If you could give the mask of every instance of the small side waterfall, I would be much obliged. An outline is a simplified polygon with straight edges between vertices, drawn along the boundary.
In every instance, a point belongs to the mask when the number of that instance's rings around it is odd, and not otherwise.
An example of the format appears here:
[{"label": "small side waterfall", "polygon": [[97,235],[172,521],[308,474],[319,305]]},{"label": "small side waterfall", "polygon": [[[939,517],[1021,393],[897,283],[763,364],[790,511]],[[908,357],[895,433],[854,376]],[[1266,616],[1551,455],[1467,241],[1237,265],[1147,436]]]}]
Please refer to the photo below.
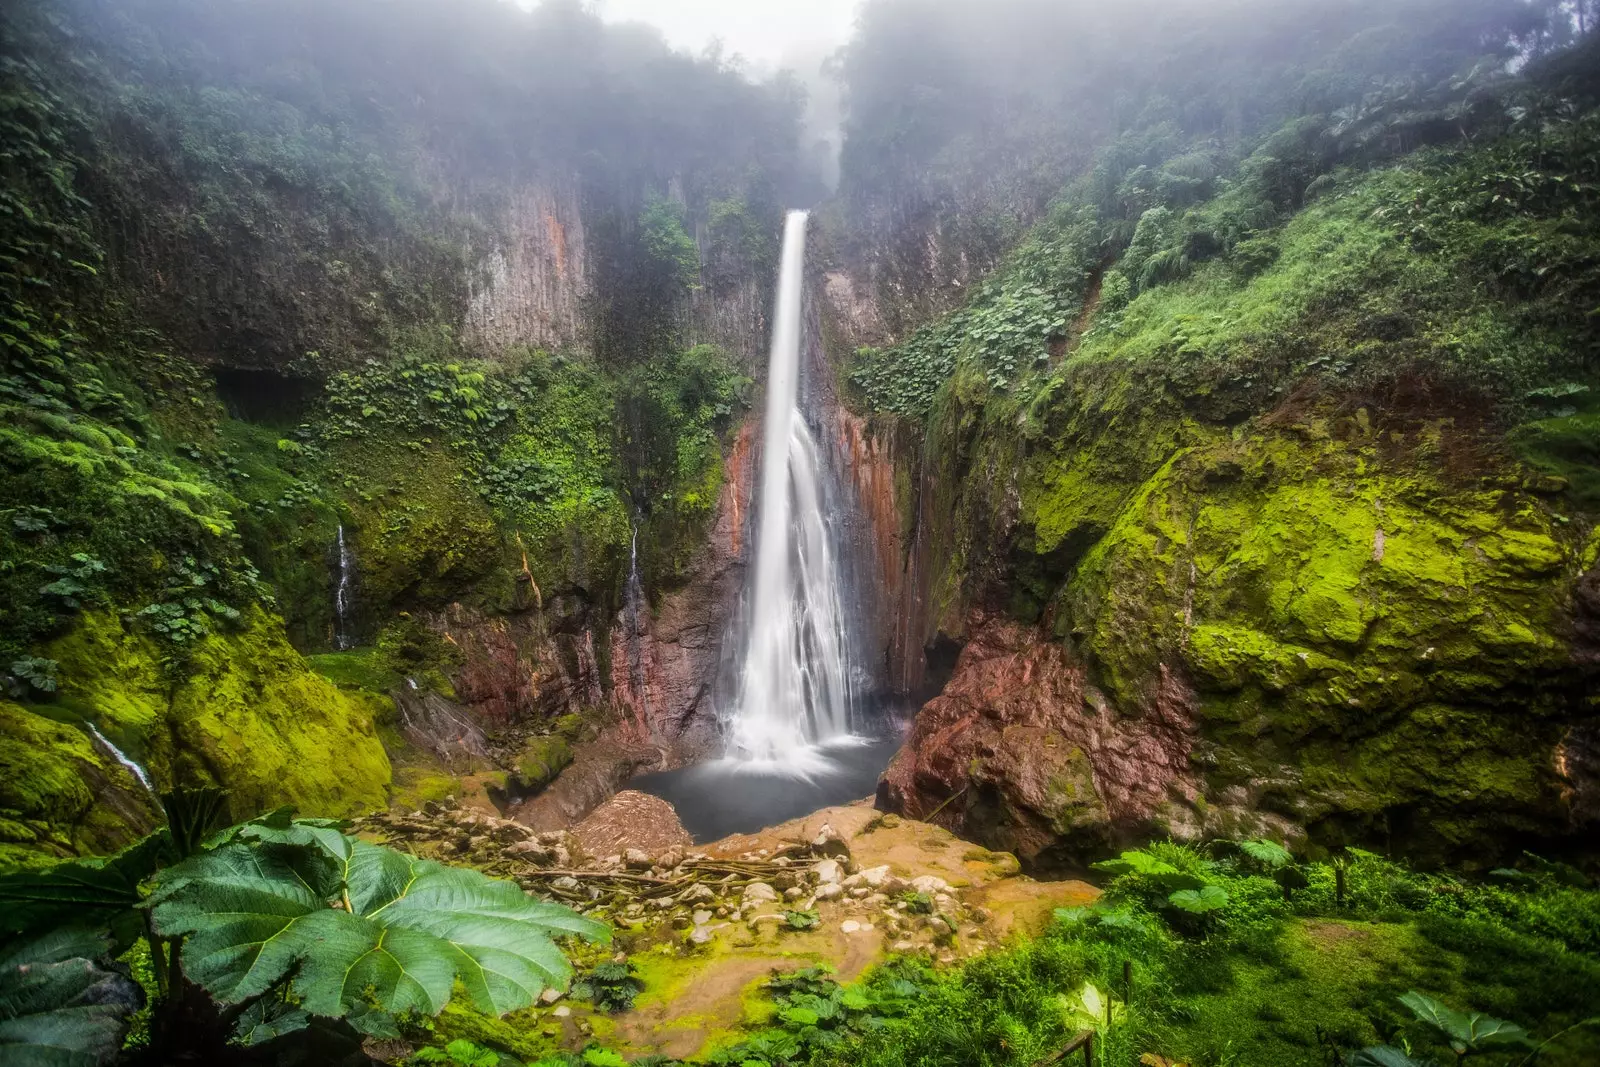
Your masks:
[{"label": "small side waterfall", "polygon": [[354,647],[354,641],[348,633],[348,621],[352,600],[353,559],[346,540],[342,524],[337,529],[337,581],[335,592],[336,624],[334,645],[337,650],[343,651]]},{"label": "small side waterfall", "polygon": [[736,701],[724,718],[728,757],[760,769],[803,774],[828,767],[817,754],[818,746],[850,739],[853,701],[848,632],[833,536],[824,506],[823,467],[816,442],[799,407],[799,384],[806,213],[795,211],[786,219],[767,387],[764,436],[752,580],[748,586]]},{"label": "small side waterfall", "polygon": [[84,724],[96,741],[118,762],[131,773],[152,796],[157,796],[156,791],[148,774],[142,766],[127,756],[102,734],[91,721]]},{"label": "small side waterfall", "polygon": [[649,709],[644,656],[645,616],[647,607],[638,560],[638,524],[636,519],[631,530],[630,567],[624,593],[623,617],[630,686],[636,702],[635,711],[641,731],[649,732]]}]

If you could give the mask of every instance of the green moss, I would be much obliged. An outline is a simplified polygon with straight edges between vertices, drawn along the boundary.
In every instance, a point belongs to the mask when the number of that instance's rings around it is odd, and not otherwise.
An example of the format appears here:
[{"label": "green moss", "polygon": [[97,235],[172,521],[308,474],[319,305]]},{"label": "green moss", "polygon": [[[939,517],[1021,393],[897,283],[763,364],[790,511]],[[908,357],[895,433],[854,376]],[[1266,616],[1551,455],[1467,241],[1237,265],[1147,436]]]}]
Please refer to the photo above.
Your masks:
[{"label": "green moss", "polygon": [[541,1014],[538,1008],[526,1009],[498,1018],[476,1010],[462,997],[455,997],[434,1021],[437,1033],[442,1042],[463,1039],[516,1057],[520,1060],[535,1061],[556,1049],[558,1043],[554,1039],[543,1036],[540,1030]]},{"label": "green moss", "polygon": [[174,678],[162,669],[160,649],[151,638],[125,631],[115,616],[91,613],[75,631],[51,645],[48,653],[62,664],[61,705],[97,722],[119,747],[146,764],[158,785],[213,783],[228,790],[233,814],[242,818],[278,804],[292,804],[311,815],[344,815],[383,806],[390,765],[376,736],[370,707],[311,671],[283,637],[281,620],[253,609],[238,632],[208,636],[193,644],[182,674]]},{"label": "green moss", "polygon": [[110,852],[122,847],[153,827],[158,819],[150,796],[128,771],[99,750],[82,728],[46,717],[14,703],[0,701],[0,868],[18,864],[31,865],[66,856]]},{"label": "green moss", "polygon": [[[1309,821],[1350,816],[1382,822],[1389,812],[1420,804],[1447,822],[1452,812],[1512,828],[1554,827],[1562,806],[1547,754],[1558,741],[1566,652],[1562,574],[1575,572],[1580,547],[1544,506],[1521,489],[1514,473],[1489,484],[1453,481],[1425,458],[1434,430],[1415,430],[1411,450],[1394,451],[1396,432],[1381,450],[1358,436],[1342,441],[1294,432],[1254,430],[1235,439],[1180,452],[1144,484],[1078,568],[1065,594],[1073,631],[1119,707],[1137,707],[1161,662],[1182,662],[1199,689],[1209,734],[1224,747],[1215,783],[1272,776],[1291,766],[1301,783],[1287,799]],[[1467,843],[1455,827],[1442,822],[1437,844],[1449,851]]]},{"label": "green moss", "polygon": [[359,596],[369,604],[360,610],[376,612],[386,605],[445,603],[471,588],[499,565],[510,572],[512,562],[489,507],[472,486],[459,459],[443,448],[423,446],[416,451],[379,438],[361,438],[341,444],[335,458],[350,496],[351,525],[347,529],[359,577]]},{"label": "green moss", "polygon": [[558,734],[548,736],[529,738],[517,759],[515,770],[515,782],[518,788],[526,792],[537,792],[549,784],[573,759],[573,752],[566,737]]},{"label": "green moss", "polygon": [[375,647],[328,653],[305,656],[305,662],[310,669],[343,689],[360,689],[370,693],[386,695],[400,685],[404,680],[381,648]]}]

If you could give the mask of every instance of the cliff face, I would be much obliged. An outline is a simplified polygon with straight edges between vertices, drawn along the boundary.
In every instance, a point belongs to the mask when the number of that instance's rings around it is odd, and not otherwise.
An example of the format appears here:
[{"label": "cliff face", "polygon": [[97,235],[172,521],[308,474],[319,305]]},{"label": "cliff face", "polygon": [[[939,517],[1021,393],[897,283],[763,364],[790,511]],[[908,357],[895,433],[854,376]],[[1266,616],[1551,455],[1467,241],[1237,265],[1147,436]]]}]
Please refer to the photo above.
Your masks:
[{"label": "cliff face", "polygon": [[495,237],[493,247],[468,269],[463,330],[469,345],[500,354],[513,347],[557,349],[584,344],[586,336],[586,305],[592,284],[577,177],[569,175],[523,186],[510,196],[502,217],[490,223]]},{"label": "cliff face", "polygon": [[[867,415],[848,425],[857,492],[875,522],[897,688],[942,683],[952,649],[961,649],[942,695],[924,706],[880,793],[880,802],[1053,865],[1151,834],[1286,834],[1314,845],[1398,848],[1421,860],[1483,862],[1526,846],[1570,848],[1594,828],[1593,588],[1599,548],[1593,456],[1575,445],[1593,418],[1594,377],[1562,354],[1592,348],[1594,333],[1570,314],[1575,293],[1593,294],[1593,276],[1575,260],[1551,261],[1562,282],[1509,288],[1505,228],[1541,226],[1576,203],[1435,200],[1429,182],[1478,189],[1493,154],[1535,150],[1515,136],[1480,150],[1322,181],[1329,194],[1257,216],[1279,220],[1228,250],[1211,214],[1222,203],[1144,208],[1124,249],[1113,205],[1074,191],[962,308],[893,347],[867,349],[884,319],[873,288],[845,264],[828,285],[831,350]],[[1467,340],[1489,322],[1502,344]],[[1409,232],[1397,233],[1393,205],[1403,203]]]}]

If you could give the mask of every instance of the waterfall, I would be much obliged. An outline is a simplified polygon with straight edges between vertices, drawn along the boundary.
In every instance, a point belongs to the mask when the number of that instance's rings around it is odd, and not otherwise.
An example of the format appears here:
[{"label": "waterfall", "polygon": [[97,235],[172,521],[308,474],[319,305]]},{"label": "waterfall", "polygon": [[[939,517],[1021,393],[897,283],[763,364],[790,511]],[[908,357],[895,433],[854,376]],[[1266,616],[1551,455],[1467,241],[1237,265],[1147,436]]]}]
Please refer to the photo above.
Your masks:
[{"label": "waterfall", "polygon": [[96,741],[139,781],[152,796],[158,795],[145,769],[135,761],[128,757],[101,733],[93,723],[86,722],[85,725]]},{"label": "waterfall", "polygon": [[824,503],[823,466],[817,445],[798,405],[806,212],[790,212],[786,220],[769,367],[753,573],[747,588],[736,701],[724,720],[728,757],[762,769],[804,774],[828,767],[818,754],[818,746],[850,740],[853,697],[848,650],[850,646],[835,544]]},{"label": "waterfall", "polygon": [[629,681],[636,703],[635,712],[642,729],[648,731],[649,715],[643,647],[646,603],[638,562],[638,526],[636,518],[631,530],[630,567],[624,594],[624,627],[628,659]]},{"label": "waterfall", "polygon": [[348,634],[347,621],[351,603],[351,586],[353,562],[341,522],[338,527],[337,536],[338,577],[335,592],[336,626],[335,637],[335,648],[341,651],[353,648],[354,642]]}]

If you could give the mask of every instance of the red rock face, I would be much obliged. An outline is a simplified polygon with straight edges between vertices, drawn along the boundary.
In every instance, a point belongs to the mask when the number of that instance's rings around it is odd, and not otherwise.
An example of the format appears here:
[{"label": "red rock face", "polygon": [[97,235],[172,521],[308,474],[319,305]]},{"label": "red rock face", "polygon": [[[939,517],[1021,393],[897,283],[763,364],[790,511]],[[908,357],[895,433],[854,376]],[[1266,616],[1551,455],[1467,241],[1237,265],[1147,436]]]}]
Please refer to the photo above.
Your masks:
[{"label": "red rock face", "polygon": [[989,847],[1015,852],[1026,864],[1055,865],[1147,830],[1156,819],[1183,820],[1184,804],[1199,793],[1188,759],[1195,736],[1193,694],[1177,676],[1164,669],[1133,716],[1120,714],[1096,691],[1086,687],[1083,668],[1048,633],[998,617],[975,613],[966,621],[970,638],[942,695],[924,706],[879,787],[879,807],[942,825]]},{"label": "red rock face", "polygon": [[508,616],[489,616],[456,603],[430,619],[431,626],[462,653],[463,667],[451,678],[458,697],[482,725],[491,728],[554,717],[603,703],[604,698],[592,633],[586,627],[573,632],[552,632],[545,611],[531,610]]},{"label": "red rock face", "polygon": [[710,697],[720,662],[722,642],[738,600],[744,577],[744,542],[755,478],[754,449],[756,423],[753,419],[743,424],[735,438],[725,465],[725,478],[710,535],[693,563],[687,584],[661,597],[653,614],[642,611],[633,632],[626,617],[620,617],[612,631],[611,668],[614,701],[623,710],[632,741],[652,743],[666,750],[666,765],[682,765],[711,752],[715,745],[715,719]]}]

